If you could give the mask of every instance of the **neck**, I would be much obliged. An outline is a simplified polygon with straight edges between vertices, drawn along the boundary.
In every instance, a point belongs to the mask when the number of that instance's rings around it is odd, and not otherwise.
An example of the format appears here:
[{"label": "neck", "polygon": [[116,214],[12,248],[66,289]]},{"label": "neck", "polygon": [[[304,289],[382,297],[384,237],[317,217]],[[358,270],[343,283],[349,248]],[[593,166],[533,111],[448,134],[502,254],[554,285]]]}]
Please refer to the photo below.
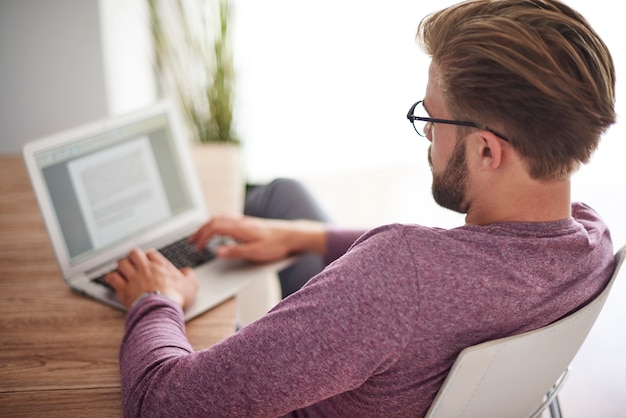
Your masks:
[{"label": "neck", "polygon": [[570,180],[544,181],[531,180],[527,178],[513,183],[509,183],[498,192],[497,188],[489,190],[488,196],[479,197],[469,204],[466,219],[466,224],[479,225],[487,225],[502,222],[551,222],[565,219],[571,216],[571,189]]}]

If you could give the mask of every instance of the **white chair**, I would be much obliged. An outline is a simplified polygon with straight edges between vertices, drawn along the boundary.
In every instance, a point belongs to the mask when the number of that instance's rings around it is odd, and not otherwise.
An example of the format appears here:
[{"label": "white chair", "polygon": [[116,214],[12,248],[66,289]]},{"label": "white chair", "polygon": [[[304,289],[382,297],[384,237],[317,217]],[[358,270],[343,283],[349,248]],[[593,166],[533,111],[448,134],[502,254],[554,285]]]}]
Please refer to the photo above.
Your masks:
[{"label": "white chair", "polygon": [[[557,396],[567,377],[568,367],[590,331],[606,300],[613,284],[620,273],[620,268],[626,257],[626,245],[615,254],[615,270],[610,281],[600,295],[579,310],[545,327],[518,335],[490,341],[466,348],[459,355],[432,404],[426,416],[430,418],[449,418],[466,417],[470,418],[507,417],[539,417],[549,405],[552,418],[560,417],[560,409]],[[621,276],[626,275],[626,269],[622,269]]]}]

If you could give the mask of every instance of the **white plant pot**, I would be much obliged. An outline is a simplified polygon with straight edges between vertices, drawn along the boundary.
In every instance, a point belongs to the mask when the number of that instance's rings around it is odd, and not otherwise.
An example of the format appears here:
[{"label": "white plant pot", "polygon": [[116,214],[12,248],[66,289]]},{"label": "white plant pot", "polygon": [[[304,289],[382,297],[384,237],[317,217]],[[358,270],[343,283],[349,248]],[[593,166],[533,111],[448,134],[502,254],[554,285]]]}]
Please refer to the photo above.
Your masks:
[{"label": "white plant pot", "polygon": [[197,144],[192,147],[193,158],[196,166],[201,187],[204,193],[206,205],[210,215],[229,214],[241,214],[243,210],[245,184],[241,162],[241,150],[239,146],[232,144],[211,143],[209,144]]}]

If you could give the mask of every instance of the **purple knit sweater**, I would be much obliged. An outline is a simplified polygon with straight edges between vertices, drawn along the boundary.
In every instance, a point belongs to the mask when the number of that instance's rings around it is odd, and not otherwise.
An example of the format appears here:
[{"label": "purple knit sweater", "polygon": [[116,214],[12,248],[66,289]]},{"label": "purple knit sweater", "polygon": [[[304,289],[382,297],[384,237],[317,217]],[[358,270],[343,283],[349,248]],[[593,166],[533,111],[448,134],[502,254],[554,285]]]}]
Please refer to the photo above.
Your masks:
[{"label": "purple knit sweater", "polygon": [[123,408],[126,416],[207,417],[291,416],[296,417],[418,417],[424,415],[458,353],[469,345],[541,327],[576,309],[601,291],[613,270],[613,249],[607,228],[590,208],[575,203],[572,218],[552,223],[504,223],[487,226],[467,226],[446,230],[413,225],[388,225],[367,232],[353,243],[354,233],[329,230],[329,257],[337,259],[298,292],[284,300],[265,316],[209,349],[194,352],[185,335],[182,309],[166,297],[146,297],[128,312],[125,337],[120,352]]}]

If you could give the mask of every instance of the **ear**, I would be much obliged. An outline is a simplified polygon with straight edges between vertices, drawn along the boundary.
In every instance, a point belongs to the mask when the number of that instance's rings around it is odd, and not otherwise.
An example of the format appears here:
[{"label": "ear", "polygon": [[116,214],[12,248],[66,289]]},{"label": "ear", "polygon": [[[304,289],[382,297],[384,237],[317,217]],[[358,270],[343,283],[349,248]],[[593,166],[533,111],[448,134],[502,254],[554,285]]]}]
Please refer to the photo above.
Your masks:
[{"label": "ear", "polygon": [[505,156],[505,146],[501,138],[489,131],[482,130],[478,132],[477,143],[477,154],[480,161],[480,167],[489,170],[494,170],[499,168],[503,164]]}]

